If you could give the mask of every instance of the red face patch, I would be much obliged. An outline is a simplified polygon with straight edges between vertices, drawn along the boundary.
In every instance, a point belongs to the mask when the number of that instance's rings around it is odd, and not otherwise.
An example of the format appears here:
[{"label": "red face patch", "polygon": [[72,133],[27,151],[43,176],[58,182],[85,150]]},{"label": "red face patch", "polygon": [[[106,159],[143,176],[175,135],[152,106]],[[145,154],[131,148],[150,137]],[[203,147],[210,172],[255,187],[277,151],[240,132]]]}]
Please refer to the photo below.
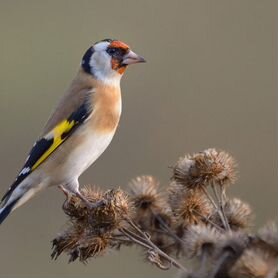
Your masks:
[{"label": "red face patch", "polygon": [[111,63],[112,69],[117,71],[119,74],[123,74],[126,68],[126,66],[121,66],[118,60],[114,58],[112,58]]},{"label": "red face patch", "polygon": [[120,41],[112,41],[109,46],[109,47],[114,48],[121,48],[127,50],[129,49],[129,46],[126,44]]},{"label": "red face patch", "polygon": [[120,74],[123,74],[125,72],[126,68],[126,66],[123,66],[121,67],[116,71]]}]

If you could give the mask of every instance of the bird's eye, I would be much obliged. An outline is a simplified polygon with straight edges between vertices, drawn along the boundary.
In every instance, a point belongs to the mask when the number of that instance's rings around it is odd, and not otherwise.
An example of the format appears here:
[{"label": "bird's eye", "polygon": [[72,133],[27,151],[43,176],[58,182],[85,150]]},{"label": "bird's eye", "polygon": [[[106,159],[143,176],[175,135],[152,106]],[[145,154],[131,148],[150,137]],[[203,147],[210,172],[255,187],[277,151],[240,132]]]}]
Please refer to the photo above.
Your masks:
[{"label": "bird's eye", "polygon": [[108,54],[112,56],[121,56],[123,54],[122,51],[123,53],[122,49],[116,48],[108,48],[107,51]]},{"label": "bird's eye", "polygon": [[115,54],[116,53],[116,49],[114,48],[108,48],[107,51],[108,54],[111,55]]}]

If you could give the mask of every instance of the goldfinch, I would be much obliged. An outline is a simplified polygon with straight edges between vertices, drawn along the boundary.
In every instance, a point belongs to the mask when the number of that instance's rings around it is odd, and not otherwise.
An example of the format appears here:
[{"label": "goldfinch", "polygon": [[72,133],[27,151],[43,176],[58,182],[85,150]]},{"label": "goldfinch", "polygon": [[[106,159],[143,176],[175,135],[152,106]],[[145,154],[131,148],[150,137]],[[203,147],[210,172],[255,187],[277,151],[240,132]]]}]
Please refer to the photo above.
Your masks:
[{"label": "goldfinch", "polygon": [[80,192],[78,178],[104,151],[110,143],[118,125],[121,113],[121,97],[120,80],[128,65],[138,63],[145,62],[144,58],[131,51],[128,45],[118,40],[106,39],[96,43],[86,51],[83,57],[79,71],[47,122],[40,137],[35,143],[28,156],[23,167],[15,180],[1,200],[0,217],[0,224],[14,210],[23,204],[38,192],[47,187],[57,185],[70,194],[74,194],[83,200],[87,205],[92,206]]}]

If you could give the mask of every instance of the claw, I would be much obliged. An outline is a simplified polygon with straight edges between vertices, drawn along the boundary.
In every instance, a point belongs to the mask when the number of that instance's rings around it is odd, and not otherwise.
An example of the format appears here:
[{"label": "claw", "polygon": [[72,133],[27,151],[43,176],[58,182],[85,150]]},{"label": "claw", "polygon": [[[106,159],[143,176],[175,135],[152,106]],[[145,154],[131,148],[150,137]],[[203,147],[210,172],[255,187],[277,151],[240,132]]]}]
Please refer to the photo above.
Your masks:
[{"label": "claw", "polygon": [[76,193],[77,196],[85,203],[86,207],[90,210],[97,208],[98,208],[105,205],[106,204],[105,200],[101,200],[97,202],[93,203],[89,201],[80,193]]}]

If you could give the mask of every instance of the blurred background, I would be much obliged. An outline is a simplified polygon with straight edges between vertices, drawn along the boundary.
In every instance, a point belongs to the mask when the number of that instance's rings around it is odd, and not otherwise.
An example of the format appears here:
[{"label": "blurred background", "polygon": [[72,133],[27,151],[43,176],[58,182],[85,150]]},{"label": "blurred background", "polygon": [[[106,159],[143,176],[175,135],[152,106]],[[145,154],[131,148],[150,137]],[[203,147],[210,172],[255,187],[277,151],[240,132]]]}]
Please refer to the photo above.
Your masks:
[{"label": "blurred background", "polygon": [[[256,228],[271,219],[277,219],[278,196],[277,175],[277,1],[241,0],[141,1],[52,0],[44,1],[16,1],[0,0],[0,123],[1,129],[0,160],[0,192],[2,196],[21,167],[29,150],[56,103],[77,71],[83,53],[92,43],[105,38],[117,38],[127,43],[138,53],[145,57],[148,63],[130,67],[122,80],[123,111],[120,126],[111,145],[96,163],[81,177],[81,184],[94,184],[108,188],[120,186],[125,187],[130,179],[142,174],[151,174],[157,177],[163,186],[167,186],[171,172],[168,166],[173,165],[179,156],[213,147],[223,149],[231,153],[239,162],[239,181],[230,189],[231,193],[250,203],[256,213]],[[86,267],[80,263],[67,264],[67,259],[64,255],[54,262],[50,259],[51,241],[61,229],[65,227],[66,218],[61,209],[65,196],[56,188],[51,188],[35,198],[10,216],[0,228],[0,277],[132,277],[173,277],[177,271],[163,272],[144,262],[141,249],[123,249],[120,253],[110,252],[107,256],[91,260]]]}]

